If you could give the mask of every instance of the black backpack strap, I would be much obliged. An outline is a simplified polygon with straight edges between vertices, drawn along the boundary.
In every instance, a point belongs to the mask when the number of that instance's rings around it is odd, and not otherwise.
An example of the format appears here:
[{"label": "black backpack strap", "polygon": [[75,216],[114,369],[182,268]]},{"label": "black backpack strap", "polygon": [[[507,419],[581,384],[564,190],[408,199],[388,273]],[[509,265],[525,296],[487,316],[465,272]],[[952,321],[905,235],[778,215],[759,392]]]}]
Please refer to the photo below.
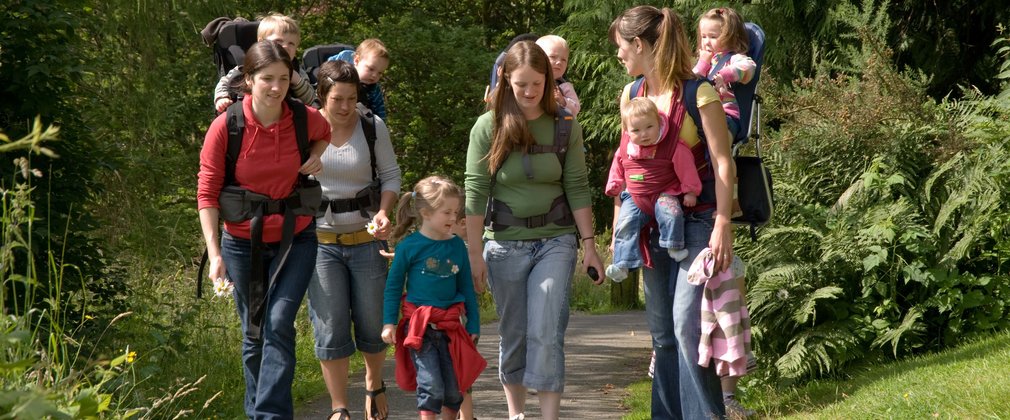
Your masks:
[{"label": "black backpack strap", "polygon": [[310,146],[308,136],[308,132],[307,111],[305,106],[301,101],[294,98],[288,97],[286,101],[293,114],[293,120],[297,143],[301,156],[301,163],[307,162],[310,152]]},{"label": "black backpack strap", "polygon": [[562,108],[557,108],[558,113],[555,117],[555,126],[554,143],[549,146],[535,144],[530,147],[527,153],[523,154],[523,165],[528,179],[532,179],[532,167],[529,154],[550,153],[555,153],[561,166],[563,172],[566,160],[566,156],[574,119],[570,113]]},{"label": "black backpack strap", "polygon": [[362,128],[370,154],[370,160],[372,176],[373,181],[377,179],[377,163],[375,153],[376,131],[376,127],[375,117],[369,109],[359,102],[357,105],[357,111],[359,114],[362,124]]},{"label": "black backpack strap", "polygon": [[235,166],[241,150],[245,125],[243,103],[242,101],[237,101],[228,107],[226,113],[226,122],[228,133],[228,139],[226,156],[225,177],[224,185],[231,185],[235,184]]}]

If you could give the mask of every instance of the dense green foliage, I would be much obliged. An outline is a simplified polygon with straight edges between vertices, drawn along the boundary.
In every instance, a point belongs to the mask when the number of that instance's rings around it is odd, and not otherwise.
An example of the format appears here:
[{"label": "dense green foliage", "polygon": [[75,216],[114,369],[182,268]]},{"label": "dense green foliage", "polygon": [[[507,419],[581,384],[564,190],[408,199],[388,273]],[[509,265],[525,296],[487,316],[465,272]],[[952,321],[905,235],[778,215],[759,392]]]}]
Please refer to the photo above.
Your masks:
[{"label": "dense green foliage", "polygon": [[[579,91],[592,185],[602,186],[618,136],[617,94],[629,80],[605,31],[614,17],[637,1],[537,0],[517,2],[417,0],[322,2],[308,0],[155,2],[143,0],[14,0],[0,7],[0,128],[17,139],[29,132],[33,118],[60,125],[60,141],[49,146],[60,158],[34,153],[23,163],[43,176],[18,178],[21,168],[4,163],[25,154],[0,148],[0,186],[7,200],[20,184],[20,203],[33,202],[27,219],[5,219],[4,232],[18,232],[25,241],[4,243],[3,315],[29,316],[0,326],[19,350],[5,352],[3,362],[55,363],[57,379],[95,363],[105,369],[128,348],[136,350],[136,386],[123,387],[123,381],[81,383],[120,402],[115,407],[147,407],[180,389],[192,389],[148,417],[189,410],[206,415],[234,416],[241,399],[237,320],[226,302],[192,299],[195,262],[201,247],[195,204],[195,174],[204,131],[212,119],[211,90],[216,80],[210,51],[197,34],[212,17],[254,16],[275,10],[302,22],[303,47],[378,37],[391,49],[392,61],[384,81],[394,144],[407,186],[428,174],[441,173],[460,181],[470,127],[485,106],[481,100],[493,57],[516,33],[557,33],[567,38],[573,48],[567,77]],[[1008,77],[1007,42],[998,32],[1010,17],[998,1],[933,3],[865,0],[729,2],[770,34],[761,90],[765,97],[766,154],[774,174],[778,207],[775,221],[754,242],[742,237],[736,244],[750,266],[750,296],[763,378],[795,380],[844,371],[845,367],[947,346],[962,338],[1008,327],[1010,316],[1008,201],[1010,94],[997,95]],[[692,33],[697,15],[716,4],[694,0],[679,0],[672,3]],[[599,191],[594,203],[598,232],[610,225],[612,202]],[[308,325],[299,323],[301,371],[313,371]],[[83,356],[59,359],[50,355],[46,340],[68,343],[63,353]],[[3,375],[26,378],[17,392],[28,392],[31,370],[2,371]],[[41,315],[59,306],[59,328],[46,328],[55,318]],[[131,308],[134,313],[110,326],[111,319]],[[190,384],[210,372],[197,391]]]}]

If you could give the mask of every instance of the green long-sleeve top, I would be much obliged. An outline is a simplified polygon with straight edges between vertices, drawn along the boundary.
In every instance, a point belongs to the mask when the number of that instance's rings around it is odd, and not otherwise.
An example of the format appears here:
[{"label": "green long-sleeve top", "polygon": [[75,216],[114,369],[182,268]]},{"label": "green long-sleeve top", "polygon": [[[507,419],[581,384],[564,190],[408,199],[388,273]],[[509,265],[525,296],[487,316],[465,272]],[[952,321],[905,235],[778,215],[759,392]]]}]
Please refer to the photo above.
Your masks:
[{"label": "green long-sleeve top", "polygon": [[[498,172],[494,193],[495,199],[506,202],[515,217],[528,217],[547,213],[554,199],[564,193],[572,210],[584,209],[591,206],[591,195],[588,186],[582,131],[578,121],[574,120],[569,140],[563,177],[560,161],[555,153],[530,154],[533,179],[528,179],[522,164],[522,151],[512,151]],[[493,123],[492,112],[487,112],[479,117],[471,130],[465,172],[466,214],[484,216],[490,187],[490,175],[486,156],[490,149]],[[552,237],[575,232],[575,225],[561,226],[551,223],[539,228],[530,228],[515,226],[496,232],[485,230],[484,238],[498,240],[526,240]],[[555,117],[546,114],[528,122],[528,126],[537,144],[548,146],[554,145]]]}]

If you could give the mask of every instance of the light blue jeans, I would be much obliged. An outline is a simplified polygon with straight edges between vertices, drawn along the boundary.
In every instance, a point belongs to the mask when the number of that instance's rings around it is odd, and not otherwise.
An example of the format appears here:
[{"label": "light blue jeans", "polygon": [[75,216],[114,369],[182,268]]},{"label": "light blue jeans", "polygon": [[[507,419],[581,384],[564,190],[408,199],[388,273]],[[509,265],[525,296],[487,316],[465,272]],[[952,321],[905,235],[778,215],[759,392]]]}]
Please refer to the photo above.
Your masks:
[{"label": "light blue jeans", "polygon": [[[248,303],[243,296],[247,293],[251,276],[251,242],[246,239],[236,238],[226,232],[222,233],[221,252],[229,277],[234,283],[234,296],[243,331],[242,355],[245,383],[244,413],[250,418],[261,419],[293,419],[293,405],[291,389],[295,367],[295,318],[306,292],[315,260],[317,240],[314,223],[294,236],[290,252],[275,282],[268,288],[260,339],[255,340],[246,335]],[[267,243],[263,255],[266,280],[279,269],[278,243]]]},{"label": "light blue jeans", "polygon": [[533,240],[486,241],[483,254],[488,268],[488,279],[499,319],[499,377],[503,384],[520,384],[528,388],[551,392],[564,392],[564,335],[568,324],[571,287],[577,256],[577,243],[574,233],[556,237]]},{"label": "light blue jeans", "polygon": [[[614,235],[614,246],[613,265],[620,268],[629,269],[637,269],[643,265],[643,257],[639,249],[639,240],[642,228],[654,218],[646,214],[638,208],[629,192],[623,191],[620,195],[622,202]],[[654,212],[659,232],[659,246],[665,249],[683,249],[685,245],[685,219],[679,198],[666,194],[661,194],[654,204]]]},{"label": "light blue jeans", "polygon": [[[316,357],[321,360],[335,360],[351,356],[357,349],[365,353],[377,353],[385,351],[387,345],[381,340],[383,296],[387,274],[387,260],[378,253],[382,246],[378,240],[351,246],[335,244],[319,244],[315,267],[317,275],[309,285],[308,292],[310,318],[313,324]],[[353,339],[351,334],[352,322],[354,330]]]},{"label": "light blue jeans", "polygon": [[686,225],[685,238],[689,256],[679,263],[672,260],[664,249],[659,247],[656,232],[650,240],[653,268],[643,270],[646,310],[656,356],[655,370],[652,385],[652,419],[703,419],[724,417],[720,380],[715,370],[715,364],[711,363],[708,368],[702,368],[698,363],[698,347],[701,335],[700,316],[700,306],[703,286],[695,286],[687,283],[687,274],[692,262],[708,244],[713,228],[713,210],[686,214]]}]

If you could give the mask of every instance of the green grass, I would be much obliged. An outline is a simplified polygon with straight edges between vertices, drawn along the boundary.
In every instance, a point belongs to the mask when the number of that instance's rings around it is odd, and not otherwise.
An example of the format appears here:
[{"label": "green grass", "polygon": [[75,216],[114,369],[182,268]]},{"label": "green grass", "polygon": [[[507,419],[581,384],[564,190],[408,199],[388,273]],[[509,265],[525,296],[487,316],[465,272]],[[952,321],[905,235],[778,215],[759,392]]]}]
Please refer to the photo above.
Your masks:
[{"label": "green grass", "polygon": [[[935,354],[924,355],[871,368],[853,374],[848,380],[826,380],[814,381],[795,388],[778,389],[767,387],[750,389],[741,396],[744,405],[758,411],[759,417],[771,418],[821,419],[856,418],[1010,418],[1010,349],[1010,333],[1004,332]],[[624,419],[645,419],[649,417],[650,382],[642,381],[632,386],[625,404],[634,411]]]}]

